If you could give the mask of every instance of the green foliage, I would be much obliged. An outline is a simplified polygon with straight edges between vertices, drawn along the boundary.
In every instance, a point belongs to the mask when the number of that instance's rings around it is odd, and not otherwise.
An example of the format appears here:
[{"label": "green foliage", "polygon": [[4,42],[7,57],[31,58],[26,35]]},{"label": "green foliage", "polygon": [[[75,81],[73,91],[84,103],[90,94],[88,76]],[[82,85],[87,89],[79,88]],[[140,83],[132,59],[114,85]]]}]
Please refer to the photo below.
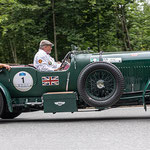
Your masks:
[{"label": "green foliage", "polygon": [[150,45],[149,47],[150,39],[150,6],[143,2],[139,5],[140,4],[135,3],[131,5],[130,6],[131,10],[130,8],[128,11],[130,26],[130,30],[129,30],[132,41],[132,43],[134,50],[150,50]]},{"label": "green foliage", "polygon": [[[15,1],[16,0],[9,1],[3,0],[2,7],[0,7],[0,11],[2,15],[0,17],[0,28],[1,46],[0,50],[2,55],[0,56],[6,55],[7,57],[1,59],[5,61],[3,62],[27,63],[32,63],[32,61],[33,57],[37,50],[39,41],[44,38],[48,38],[47,35],[47,30],[48,26],[47,23],[50,15],[47,12],[49,8],[46,2],[44,4],[37,1],[36,2],[32,1],[25,1],[21,0]],[[52,34],[52,29],[51,32]]]},{"label": "green foliage", "polygon": [[[150,7],[144,0],[139,2],[131,0],[62,0],[55,0],[55,5],[54,10],[56,18],[55,17],[56,23],[57,45],[59,59],[62,59],[67,52],[71,50],[71,44],[77,45],[82,49],[86,49],[90,47],[96,52],[101,50],[105,51],[140,50],[150,50]],[[47,39],[54,42],[53,23],[53,16],[52,11],[51,0],[0,0],[0,54],[1,62],[14,63],[23,63],[25,64],[32,63],[34,55],[38,49],[39,42],[43,39]],[[54,49],[52,54],[54,57]]]}]

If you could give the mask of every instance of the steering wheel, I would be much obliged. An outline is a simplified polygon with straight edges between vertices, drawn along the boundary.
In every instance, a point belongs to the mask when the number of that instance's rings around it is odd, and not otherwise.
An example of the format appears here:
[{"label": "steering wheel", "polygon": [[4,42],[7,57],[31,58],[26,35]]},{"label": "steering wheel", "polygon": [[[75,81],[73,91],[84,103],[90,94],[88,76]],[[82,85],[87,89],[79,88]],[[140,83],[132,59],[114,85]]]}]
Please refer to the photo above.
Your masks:
[{"label": "steering wheel", "polygon": [[70,56],[72,53],[72,51],[69,51],[65,56],[63,60],[62,59],[62,63],[60,67],[61,68],[63,68],[61,69],[65,68],[66,65],[70,63],[66,60],[70,57]]}]

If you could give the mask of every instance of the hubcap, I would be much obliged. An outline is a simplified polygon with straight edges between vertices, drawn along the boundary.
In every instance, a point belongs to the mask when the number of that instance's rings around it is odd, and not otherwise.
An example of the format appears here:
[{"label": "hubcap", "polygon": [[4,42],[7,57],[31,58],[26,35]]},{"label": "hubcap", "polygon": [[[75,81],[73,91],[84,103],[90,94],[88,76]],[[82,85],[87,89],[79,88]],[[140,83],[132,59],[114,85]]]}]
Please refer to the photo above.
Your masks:
[{"label": "hubcap", "polygon": [[97,87],[100,89],[105,88],[104,84],[104,80],[98,80],[97,83]]}]

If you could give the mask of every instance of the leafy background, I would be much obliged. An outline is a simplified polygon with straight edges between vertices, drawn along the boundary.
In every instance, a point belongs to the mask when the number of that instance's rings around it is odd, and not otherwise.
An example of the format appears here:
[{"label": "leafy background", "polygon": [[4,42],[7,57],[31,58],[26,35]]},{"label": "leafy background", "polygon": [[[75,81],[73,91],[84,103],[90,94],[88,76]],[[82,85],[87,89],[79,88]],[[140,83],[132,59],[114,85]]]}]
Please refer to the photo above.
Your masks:
[{"label": "leafy background", "polygon": [[[1,62],[6,63],[11,63],[28,64],[33,62],[33,58],[38,49],[39,44],[42,39],[47,39],[54,43],[54,30],[53,19],[55,20],[56,37],[57,49],[57,54],[52,51],[52,56],[57,59],[61,60],[67,52],[71,50],[71,45],[73,44],[84,50],[89,47],[96,52],[103,51],[146,51],[150,50],[150,4],[145,0],[0,0],[0,56]],[[54,2],[54,9],[52,9],[52,2]],[[56,16],[53,18],[53,14]]]}]

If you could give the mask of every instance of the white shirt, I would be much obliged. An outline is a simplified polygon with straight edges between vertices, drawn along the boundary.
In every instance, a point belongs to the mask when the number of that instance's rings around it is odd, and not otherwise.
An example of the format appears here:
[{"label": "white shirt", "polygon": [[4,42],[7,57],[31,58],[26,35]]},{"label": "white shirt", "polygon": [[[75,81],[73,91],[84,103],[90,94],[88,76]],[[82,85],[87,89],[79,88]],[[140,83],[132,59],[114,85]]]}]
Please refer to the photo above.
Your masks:
[{"label": "white shirt", "polygon": [[53,71],[58,68],[59,68],[61,64],[59,64],[56,62],[55,62],[54,58],[53,58],[43,50],[42,49],[38,49],[40,50],[35,54],[34,58],[34,62],[32,63],[34,63],[34,67],[38,69],[40,71]]}]

